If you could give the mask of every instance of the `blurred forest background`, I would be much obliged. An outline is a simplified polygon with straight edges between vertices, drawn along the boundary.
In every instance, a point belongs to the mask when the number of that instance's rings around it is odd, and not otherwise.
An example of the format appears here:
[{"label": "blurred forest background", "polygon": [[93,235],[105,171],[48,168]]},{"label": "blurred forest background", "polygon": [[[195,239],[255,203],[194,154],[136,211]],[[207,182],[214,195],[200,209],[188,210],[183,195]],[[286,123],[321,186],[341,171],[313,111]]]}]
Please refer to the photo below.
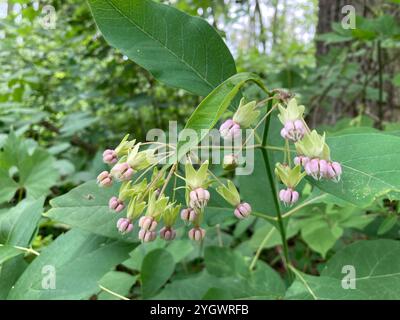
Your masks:
[{"label": "blurred forest background", "polygon": [[[47,200],[63,194],[79,184],[95,178],[102,167],[101,154],[105,147],[114,146],[126,132],[131,133],[140,140],[144,140],[147,131],[153,127],[166,128],[169,120],[177,120],[182,126],[201,100],[184,91],[166,87],[158,82],[147,72],[107,44],[97,30],[87,4],[79,0],[19,1],[0,1],[0,147],[4,148],[0,156],[3,160],[0,170],[0,213],[4,212],[24,198],[27,192],[33,194],[47,193]],[[164,1],[190,14],[203,17],[218,30],[235,56],[238,71],[251,71],[260,74],[269,88],[283,88],[295,93],[308,110],[307,118],[311,126],[321,128],[332,134],[350,127],[362,127],[372,131],[379,129],[400,132],[400,44],[399,40],[400,0],[360,0],[356,1],[304,0],[176,0]],[[356,29],[343,29],[341,23],[346,14],[341,11],[345,4],[353,5],[357,13]],[[45,28],[42,23],[47,13],[46,4],[55,7],[56,19],[54,28]],[[54,236],[54,232],[46,232],[45,221],[33,246],[40,247]],[[13,180],[9,179],[8,170],[17,167]],[[58,168],[58,175],[51,172],[51,165]],[[9,139],[11,130],[16,134]]]}]

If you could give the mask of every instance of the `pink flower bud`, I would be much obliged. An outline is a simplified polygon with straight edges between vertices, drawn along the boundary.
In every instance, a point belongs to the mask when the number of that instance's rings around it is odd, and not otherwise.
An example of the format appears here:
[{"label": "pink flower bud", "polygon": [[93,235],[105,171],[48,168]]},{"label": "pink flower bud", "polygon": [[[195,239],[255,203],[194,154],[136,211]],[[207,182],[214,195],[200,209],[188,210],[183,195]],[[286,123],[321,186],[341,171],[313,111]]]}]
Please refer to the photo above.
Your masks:
[{"label": "pink flower bud", "polygon": [[190,195],[190,206],[193,208],[200,208],[198,209],[204,208],[207,204],[207,203],[210,198],[210,193],[206,190],[202,188],[198,188],[190,192],[189,197]]},{"label": "pink flower bud", "polygon": [[300,165],[304,167],[306,163],[311,159],[307,158],[309,157],[303,156],[299,155],[301,156],[297,156],[294,158],[294,162],[296,165]]},{"label": "pink flower bud", "polygon": [[328,177],[328,162],[326,160],[322,159],[320,159],[319,162],[319,179]]},{"label": "pink flower bud", "polygon": [[299,120],[291,121],[287,121],[284,126],[284,127],[281,131],[281,135],[284,139],[288,139],[294,141],[294,142],[298,141],[302,139],[306,131],[305,127],[302,121],[298,119]]},{"label": "pink flower bud", "polygon": [[241,136],[240,125],[236,123],[231,119],[228,119],[221,125],[219,130],[222,138],[225,139],[233,139],[238,138]]},{"label": "pink flower bud", "polygon": [[150,242],[154,240],[155,240],[156,236],[156,232],[154,231],[147,230],[141,229],[138,234],[138,238],[144,242]]},{"label": "pink flower bud", "polygon": [[111,174],[107,171],[104,171],[100,173],[97,178],[97,182],[100,187],[110,187],[112,184],[112,178]]},{"label": "pink flower bud", "polygon": [[181,211],[181,219],[184,221],[188,222],[192,222],[196,219],[197,215],[196,211],[194,209],[190,208],[186,208]]},{"label": "pink flower bud", "polygon": [[117,227],[119,231],[120,232],[124,234],[127,233],[131,232],[133,228],[133,224],[131,223],[130,219],[126,218],[120,218],[117,222]]},{"label": "pink flower bud", "polygon": [[329,170],[330,176],[335,182],[339,182],[342,172],[342,168],[340,163],[336,162],[333,162],[329,163]]},{"label": "pink flower bud", "polygon": [[315,179],[318,180],[321,178],[320,173],[319,160],[318,158],[314,158],[310,160],[305,164],[304,168],[307,174],[311,176]]},{"label": "pink flower bud", "polygon": [[204,239],[206,232],[205,230],[199,227],[196,227],[189,230],[188,235],[189,239],[197,241],[200,241]]},{"label": "pink flower bud", "polygon": [[337,162],[332,162],[322,159],[315,158],[308,161],[304,166],[306,173],[314,178],[314,179],[319,180],[323,178],[328,179],[332,179],[337,182],[339,182],[342,171],[341,165]]},{"label": "pink flower bud", "polygon": [[125,206],[122,200],[118,199],[117,197],[113,196],[109,201],[109,208],[112,210],[116,211],[117,213],[123,210]]},{"label": "pink flower bud", "polygon": [[117,179],[121,181],[125,181],[130,180],[134,172],[134,170],[130,167],[128,163],[124,162],[126,163],[120,163],[115,165],[111,170],[111,174]]},{"label": "pink flower bud", "polygon": [[114,151],[116,150],[108,149],[103,152],[103,162],[109,164],[113,164],[117,162],[118,160],[117,153]]},{"label": "pink flower bud", "polygon": [[286,205],[284,206],[290,206],[297,202],[299,198],[299,193],[296,191],[290,188],[286,189],[282,189],[279,193],[279,197],[281,201]]},{"label": "pink flower bud", "polygon": [[234,211],[235,216],[239,219],[243,219],[247,217],[251,214],[252,209],[250,205],[248,203],[244,202],[244,203],[239,204]]},{"label": "pink flower bud", "polygon": [[176,235],[176,231],[170,227],[163,227],[160,231],[160,237],[165,240],[167,241],[174,240]]},{"label": "pink flower bud", "polygon": [[155,221],[153,217],[147,216],[142,216],[139,220],[139,226],[142,230],[149,231],[155,231],[155,230],[157,226],[157,221]]}]

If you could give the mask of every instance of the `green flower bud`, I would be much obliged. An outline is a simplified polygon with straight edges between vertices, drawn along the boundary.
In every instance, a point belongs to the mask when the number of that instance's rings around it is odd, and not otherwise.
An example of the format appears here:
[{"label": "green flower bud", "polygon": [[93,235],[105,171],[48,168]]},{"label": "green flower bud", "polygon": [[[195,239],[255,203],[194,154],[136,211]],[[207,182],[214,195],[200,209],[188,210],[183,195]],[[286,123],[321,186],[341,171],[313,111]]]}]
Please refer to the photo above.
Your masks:
[{"label": "green flower bud", "polygon": [[185,178],[187,186],[192,190],[199,188],[207,188],[209,184],[208,177],[208,161],[205,161],[200,167],[197,171],[196,171],[190,163],[186,163],[185,166]]},{"label": "green flower bud", "polygon": [[155,149],[149,149],[142,151],[138,152],[141,144],[139,143],[135,145],[133,149],[129,151],[126,162],[130,165],[129,166],[135,170],[140,170],[145,169],[152,165],[152,164],[156,163],[156,159],[154,155],[155,151]]},{"label": "green flower bud", "polygon": [[227,185],[228,186],[220,186],[216,188],[217,192],[229,203],[233,206],[235,207],[240,204],[240,195],[232,181],[228,180]]},{"label": "green flower bud", "polygon": [[282,165],[281,163],[277,163],[276,166],[275,170],[275,174],[279,177],[283,184],[292,189],[296,187],[304,177],[306,174],[305,172],[301,172],[301,166],[297,164],[294,168],[290,168],[290,167],[286,165]]},{"label": "green flower bud", "polygon": [[169,198],[167,197],[162,196],[161,198],[157,198],[156,192],[152,192],[150,196],[147,208],[146,215],[147,216],[153,217],[156,221],[158,221],[161,215],[166,209],[168,204]]},{"label": "green flower bud", "polygon": [[175,203],[171,203],[173,204],[169,204],[162,215],[162,218],[164,222],[164,225],[170,227],[174,225],[179,214],[181,207],[181,205],[175,206]]},{"label": "green flower bud", "polygon": [[297,102],[295,98],[292,98],[288,103],[286,108],[285,108],[281,105],[278,106],[280,113],[278,117],[282,124],[284,125],[289,121],[293,122],[293,121],[302,119],[303,117],[304,112],[305,108],[303,105],[298,106]]},{"label": "green flower bud", "polygon": [[314,129],[311,133],[307,133],[303,138],[303,139],[295,143],[296,150],[298,154],[309,157],[310,159],[315,158],[330,160],[330,150],[328,146],[325,142],[325,132],[322,136],[317,133]]},{"label": "green flower bud", "polygon": [[254,124],[259,116],[260,112],[257,108],[256,105],[256,101],[248,102],[250,103],[245,104],[245,100],[243,97],[240,102],[239,106],[233,117],[233,121],[238,124],[239,124],[241,128],[247,128]]},{"label": "green flower bud", "polygon": [[119,158],[128,154],[129,151],[134,147],[135,143],[136,140],[128,141],[129,135],[128,133],[122,140],[118,146],[114,150]]},{"label": "green flower bud", "polygon": [[132,190],[131,181],[126,181],[122,183],[120,188],[119,190],[119,194],[118,198],[123,201],[129,198],[130,197],[134,196],[134,190]]},{"label": "green flower bud", "polygon": [[132,197],[128,205],[127,212],[127,218],[133,220],[137,219],[142,213],[146,205],[147,204],[143,201],[139,201],[137,197],[134,197],[133,199]]}]

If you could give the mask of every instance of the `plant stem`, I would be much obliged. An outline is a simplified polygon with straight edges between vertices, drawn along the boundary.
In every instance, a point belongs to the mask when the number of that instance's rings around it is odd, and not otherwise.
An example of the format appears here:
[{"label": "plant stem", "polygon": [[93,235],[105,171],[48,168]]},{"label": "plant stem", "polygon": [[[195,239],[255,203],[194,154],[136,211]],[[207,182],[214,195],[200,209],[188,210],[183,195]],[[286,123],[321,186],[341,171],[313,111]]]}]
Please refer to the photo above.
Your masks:
[{"label": "plant stem", "polygon": [[[268,178],[273,195],[273,199],[276,212],[277,216],[278,227],[280,232],[282,242],[284,257],[284,266],[288,273],[289,280],[291,281],[293,277],[292,276],[292,272],[289,268],[290,263],[288,247],[286,239],[286,232],[281,213],[279,203],[277,197],[277,192],[274,178],[273,174],[272,169],[269,162],[267,150],[263,147],[261,150],[263,157],[266,170]],[[262,145],[265,146],[267,145],[268,134],[270,123],[270,116],[265,121],[264,131],[263,136]],[[272,107],[272,99],[268,104],[267,113]]]}]

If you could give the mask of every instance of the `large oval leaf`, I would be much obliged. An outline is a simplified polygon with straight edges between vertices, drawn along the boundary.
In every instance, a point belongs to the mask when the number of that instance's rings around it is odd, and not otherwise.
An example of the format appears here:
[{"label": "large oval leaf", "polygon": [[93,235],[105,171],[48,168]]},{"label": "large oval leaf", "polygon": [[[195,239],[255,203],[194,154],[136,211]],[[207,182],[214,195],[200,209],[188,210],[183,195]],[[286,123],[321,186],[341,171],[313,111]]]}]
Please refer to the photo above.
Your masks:
[{"label": "large oval leaf", "polygon": [[371,203],[376,197],[390,193],[400,195],[400,138],[395,136],[377,133],[367,133],[363,134],[348,134],[340,136],[336,136],[328,139],[328,143],[331,149],[331,153],[334,160],[341,162],[343,169],[342,180],[338,183],[334,183],[330,181],[326,181],[315,183],[319,188],[340,198],[359,206],[365,206]]},{"label": "large oval leaf", "polygon": [[131,59],[148,70],[158,79],[168,85],[185,89],[195,94],[205,96],[213,89],[228,77],[236,73],[235,63],[227,47],[216,31],[203,19],[190,16],[172,7],[147,0],[88,0],[97,25],[109,43],[120,50]]},{"label": "large oval leaf", "polygon": [[[326,267],[322,272],[320,277],[306,275],[296,271],[296,280],[288,290],[286,297],[292,299],[385,299],[400,299],[400,242],[392,240],[377,240],[373,241],[360,241],[348,246],[333,256],[328,262]],[[342,281],[347,283],[349,274],[350,267],[355,272],[354,277],[354,288],[342,287]]]},{"label": "large oval leaf", "polygon": [[[100,290],[98,282],[111,268],[121,262],[128,257],[129,252],[133,249],[134,245],[116,241],[110,241],[110,239],[84,232],[78,229],[74,229],[56,239],[50,246],[43,250],[40,256],[33,261],[25,271],[10,291],[8,298],[13,299],[87,299],[94,293]],[[45,271],[44,267],[50,268],[49,266],[54,268],[55,284],[55,288],[50,289],[43,286],[43,282],[50,273]]]},{"label": "large oval leaf", "polygon": [[76,227],[93,233],[112,238],[132,242],[137,241],[137,234],[130,233],[123,235],[117,231],[116,224],[119,218],[126,216],[126,209],[117,214],[111,211],[108,207],[108,200],[113,196],[118,194],[118,185],[114,184],[111,188],[99,188],[95,180],[83,184],[72,190],[66,194],[51,200],[52,209],[46,212],[45,216],[73,227]]},{"label": "large oval leaf", "polygon": [[157,249],[148,253],[143,260],[141,268],[141,272],[142,290],[143,298],[148,298],[154,295],[165,283],[169,279],[173,273],[175,268],[175,262],[173,257],[167,250],[163,249]]}]

